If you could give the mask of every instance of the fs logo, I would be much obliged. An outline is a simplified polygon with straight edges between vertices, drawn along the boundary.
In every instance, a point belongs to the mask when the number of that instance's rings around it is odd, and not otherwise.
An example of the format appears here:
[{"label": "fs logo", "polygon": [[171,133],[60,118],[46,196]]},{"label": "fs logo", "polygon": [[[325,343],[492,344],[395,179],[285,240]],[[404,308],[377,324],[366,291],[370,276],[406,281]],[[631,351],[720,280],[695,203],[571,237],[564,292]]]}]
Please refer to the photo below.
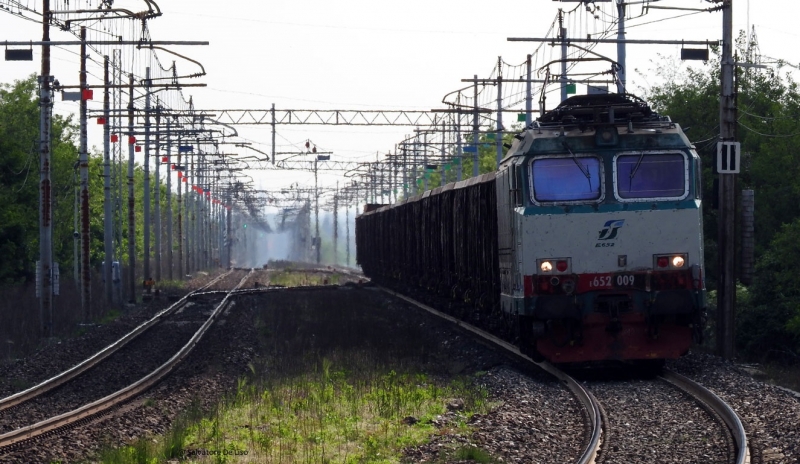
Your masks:
[{"label": "fs logo", "polygon": [[599,231],[598,243],[596,243],[595,247],[610,247],[614,246],[614,242],[605,242],[617,238],[618,231],[624,224],[624,220],[609,220],[604,224],[604,228]]}]

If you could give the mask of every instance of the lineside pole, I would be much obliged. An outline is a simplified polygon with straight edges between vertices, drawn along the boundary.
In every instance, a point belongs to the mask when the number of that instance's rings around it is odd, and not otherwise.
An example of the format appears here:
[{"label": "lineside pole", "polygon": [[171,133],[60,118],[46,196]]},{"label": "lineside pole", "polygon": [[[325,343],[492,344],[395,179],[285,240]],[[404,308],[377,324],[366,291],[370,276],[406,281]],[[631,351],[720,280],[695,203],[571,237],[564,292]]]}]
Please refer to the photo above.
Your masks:
[{"label": "lineside pole", "polygon": [[[114,131],[118,139],[113,148],[116,188],[115,209],[117,216],[116,227],[117,241],[116,252],[121,266],[124,253],[123,242],[125,230],[124,203],[124,192],[125,184],[124,175],[122,127],[123,121],[123,97],[122,84],[124,76],[121,67],[121,50],[115,48],[112,52],[112,63],[114,63],[112,74],[113,85],[112,89],[115,109],[114,116]],[[121,304],[123,300],[124,281],[120,280],[118,287],[114,289],[116,301]],[[122,269],[120,269],[120,279],[122,278]]]},{"label": "lineside pole", "polygon": [[40,169],[39,204],[39,250],[40,258],[38,267],[39,285],[41,331],[43,336],[51,337],[53,333],[53,270],[52,237],[51,160],[51,118],[52,100],[50,66],[50,45],[46,44],[50,39],[49,29],[50,15],[50,0],[43,0],[42,18],[43,34],[41,73],[39,80],[40,129],[39,134]]},{"label": "lineside pole", "polygon": [[456,150],[457,160],[456,181],[461,182],[463,175],[463,152],[462,148],[461,127],[461,120],[462,116],[460,112],[456,116],[456,122],[457,120],[455,138],[456,136]]},{"label": "lineside pole", "polygon": [[528,127],[532,124],[532,86],[531,82],[532,66],[532,56],[528,53],[526,61],[526,96],[525,100],[526,110],[526,117],[525,126]]},{"label": "lineside pole", "polygon": [[110,305],[114,302],[113,294],[112,269],[114,258],[113,206],[111,196],[111,173],[110,164],[111,160],[110,133],[110,91],[109,58],[106,54],[104,57],[104,80],[105,84],[103,105],[104,111],[103,141],[104,151],[104,161],[103,165],[104,173],[104,265],[103,269],[104,287],[106,298],[106,303]]},{"label": "lineside pole", "polygon": [[502,112],[502,58],[498,56],[497,96],[497,111],[496,155],[497,159],[496,162],[496,166],[499,167],[503,156],[503,135]]},{"label": "lineside pole", "polygon": [[447,127],[445,121],[443,117],[442,123],[442,127],[441,131],[442,135],[440,151],[441,166],[440,179],[440,186],[443,186],[447,184],[447,172],[445,168],[446,160],[445,146],[447,133]]},{"label": "lineside pole", "polygon": [[143,244],[144,248],[143,253],[143,279],[151,280],[150,257],[151,250],[150,247],[151,225],[150,209],[151,203],[150,178],[150,124],[151,103],[150,80],[150,69],[148,66],[145,71],[146,72],[145,81],[146,86],[145,93],[145,115],[144,130],[145,134],[144,153],[144,165],[143,202],[144,200],[143,211],[144,225]]},{"label": "lineside pole", "polygon": [[413,152],[412,157],[413,155],[412,166],[412,179],[413,183],[412,187],[412,191],[415,196],[418,192],[417,173],[417,161],[418,143],[418,139],[419,135],[418,132],[414,139],[413,146]]},{"label": "lineside pole", "polygon": [[91,316],[90,312],[91,300],[90,245],[89,189],[89,165],[87,135],[87,98],[86,47],[86,28],[81,26],[80,35],[81,40],[80,53],[80,81],[81,91],[79,113],[80,124],[79,135],[80,202],[81,270],[81,304],[83,321],[88,322]]},{"label": "lineside pole", "polygon": [[193,164],[193,156],[189,159],[188,153],[185,166],[189,169],[184,169],[184,192],[183,196],[184,200],[184,206],[183,210],[184,214],[184,237],[185,271],[186,275],[192,274],[193,270],[191,260],[192,251],[190,247],[191,229],[191,198],[189,194],[189,183],[186,175],[192,172]]},{"label": "lineside pole", "polygon": [[558,22],[559,20],[559,31],[561,47],[561,69],[560,82],[561,100],[562,102],[568,98],[567,87],[567,67],[568,47],[566,39],[567,37],[567,29],[563,25],[563,11],[559,8]]},{"label": "lineside pole", "polygon": [[[177,273],[179,278],[183,279],[185,275],[184,268],[183,247],[183,208],[182,183],[185,178],[183,175],[185,169],[177,171],[182,174],[177,183],[177,235]],[[181,162],[180,140],[179,139],[177,158],[177,163],[179,167],[183,166]]]},{"label": "lineside pole", "polygon": [[[719,355],[728,361],[735,356],[735,241],[735,174],[719,174],[719,233],[718,237],[719,261],[719,276],[717,310],[717,350]],[[736,118],[733,83],[734,63],[732,50],[733,44],[733,23],[732,0],[723,0],[723,43],[721,67],[720,130],[720,142],[735,141]]]},{"label": "lineside pole", "polygon": [[319,202],[318,179],[318,157],[314,162],[314,171],[315,189],[314,193],[315,197],[315,233],[316,263],[320,265],[321,259],[321,245],[319,217]]},{"label": "lineside pole", "polygon": [[231,195],[229,190],[226,195],[226,206],[224,210],[226,225],[226,268],[231,268],[232,241],[232,212],[229,208],[231,204]]},{"label": "lineside pole", "polygon": [[174,256],[173,251],[174,246],[173,229],[172,189],[171,178],[171,167],[173,161],[171,157],[172,142],[171,131],[171,121],[169,117],[167,119],[167,136],[166,155],[167,159],[166,172],[166,209],[167,231],[166,235],[167,243],[167,277],[169,280],[173,279]]},{"label": "lineside pole", "polygon": [[161,240],[162,236],[161,211],[160,202],[161,204],[160,175],[161,155],[160,151],[161,147],[160,104],[157,98],[156,107],[156,124],[155,147],[154,203],[154,229],[155,247],[154,251],[155,265],[155,278],[156,282],[160,282],[162,273],[162,245]]},{"label": "lineside pole", "polygon": [[474,77],[473,125],[473,137],[472,144],[474,148],[473,163],[473,177],[477,177],[479,174],[479,123],[478,90],[478,77],[476,73]]},{"label": "lineside pole", "polygon": [[626,57],[625,30],[625,0],[617,0],[618,18],[618,38],[619,42],[617,44],[617,60],[619,65],[617,87],[617,93],[622,94],[626,93]]},{"label": "lineside pole", "polygon": [[429,190],[429,184],[428,180],[429,172],[427,167],[428,163],[427,154],[427,149],[428,145],[427,140],[427,132],[423,132],[423,143],[422,145],[423,149],[422,153],[423,161],[422,165],[423,167],[422,176],[423,174],[423,192]]},{"label": "lineside pole", "polygon": [[135,147],[134,126],[134,77],[132,73],[129,76],[129,93],[128,116],[128,176],[127,180],[128,188],[128,250],[129,272],[129,303],[136,303],[136,245],[135,222],[134,170],[134,151]]},{"label": "lineside pole", "polygon": [[338,180],[336,184],[336,189],[334,194],[333,217],[333,257],[332,264],[338,264],[338,203],[339,197],[338,184]]}]

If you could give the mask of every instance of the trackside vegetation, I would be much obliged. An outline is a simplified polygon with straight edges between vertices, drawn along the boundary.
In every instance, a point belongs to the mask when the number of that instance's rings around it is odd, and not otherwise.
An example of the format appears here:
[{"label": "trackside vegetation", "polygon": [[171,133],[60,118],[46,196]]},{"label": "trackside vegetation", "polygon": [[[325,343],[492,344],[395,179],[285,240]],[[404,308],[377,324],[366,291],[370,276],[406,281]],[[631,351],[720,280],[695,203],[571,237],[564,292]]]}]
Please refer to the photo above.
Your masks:
[{"label": "trackside vegetation", "polygon": [[288,287],[326,285],[338,285],[340,282],[340,275],[336,273],[330,273],[307,272],[300,270],[282,270],[278,271],[273,271],[270,275],[270,285],[278,285]]},{"label": "trackside vegetation", "polygon": [[[432,327],[410,316],[408,307],[386,299],[379,290],[346,288],[271,292],[268,297],[245,296],[235,305],[249,329],[236,331],[255,350],[246,374],[222,400],[201,409],[199,399],[174,420],[171,430],[162,436],[147,437],[122,448],[109,448],[97,456],[98,462],[113,463],[157,462],[185,458],[187,462],[354,463],[403,463],[404,449],[427,442],[431,435],[456,434],[471,436],[470,419],[475,414],[486,414],[492,406],[486,389],[481,386],[482,364],[469,364],[459,353],[467,347],[443,346],[440,338],[431,336]],[[442,457],[475,456],[478,462],[493,462],[480,448],[460,449],[441,449]],[[157,400],[151,407],[159,408]]]},{"label": "trackside vegetation", "polygon": [[[800,91],[785,62],[763,69],[737,69],[737,139],[742,145],[742,171],[737,177],[737,199],[742,189],[753,189],[755,194],[755,271],[752,283],[737,285],[737,349],[740,358],[758,362],[775,362],[785,366],[800,366],[800,241],[800,201],[800,165],[797,161],[797,147],[800,143]],[[660,76],[663,82],[646,89],[644,97],[657,110],[685,128],[703,162],[705,256],[709,294],[709,322],[715,321],[715,293],[717,274],[717,211],[715,207],[716,145],[719,129],[719,64],[718,57],[701,66],[687,66],[676,60],[662,57],[651,74]],[[757,43],[752,39],[746,49],[744,35],[739,36],[737,61],[758,62]],[[707,345],[713,348],[713,340]]]},{"label": "trackside vegetation", "polygon": [[[177,421],[169,433],[159,440],[144,439],[124,448],[102,452],[100,459],[106,463],[162,462],[171,459],[185,459],[192,462],[240,462],[389,463],[400,462],[403,448],[427,442],[429,435],[439,432],[432,421],[447,412],[446,403],[453,398],[464,399],[464,409],[459,412],[460,421],[450,427],[462,433],[469,433],[467,422],[474,412],[485,413],[488,408],[486,391],[473,386],[469,378],[458,379],[443,385],[424,374],[399,373],[386,367],[370,366],[374,360],[368,353],[342,355],[320,359],[307,373],[298,376],[254,383],[241,378],[236,393],[220,403],[210,414],[200,415],[194,409]],[[483,455],[481,450],[462,450],[450,450],[455,455]]]}]

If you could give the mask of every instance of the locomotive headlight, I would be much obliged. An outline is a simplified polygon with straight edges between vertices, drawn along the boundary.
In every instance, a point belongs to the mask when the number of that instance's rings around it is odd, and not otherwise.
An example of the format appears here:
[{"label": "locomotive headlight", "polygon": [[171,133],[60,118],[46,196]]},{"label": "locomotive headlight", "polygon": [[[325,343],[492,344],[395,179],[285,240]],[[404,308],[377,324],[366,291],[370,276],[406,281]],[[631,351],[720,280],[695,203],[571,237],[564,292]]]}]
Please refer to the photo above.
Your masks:
[{"label": "locomotive headlight", "polygon": [[687,268],[688,254],[684,253],[675,254],[671,254],[653,255],[653,269],[659,270],[682,269]]},{"label": "locomotive headlight", "polygon": [[540,265],[540,268],[542,272],[551,272],[553,268],[552,262],[548,261],[542,261]]}]

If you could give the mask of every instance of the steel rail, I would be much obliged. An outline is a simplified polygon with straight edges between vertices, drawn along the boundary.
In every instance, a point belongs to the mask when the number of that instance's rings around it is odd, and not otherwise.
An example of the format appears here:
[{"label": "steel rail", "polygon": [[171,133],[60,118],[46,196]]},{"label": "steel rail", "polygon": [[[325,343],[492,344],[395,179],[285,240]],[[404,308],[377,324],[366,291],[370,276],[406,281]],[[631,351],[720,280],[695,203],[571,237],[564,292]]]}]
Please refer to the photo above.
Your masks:
[{"label": "steel rail", "polygon": [[750,462],[749,448],[745,431],[742,422],[736,413],[733,408],[715,394],[700,384],[684,376],[665,369],[660,378],[670,384],[711,408],[723,421],[728,428],[732,436],[737,447],[737,455],[735,461],[736,464],[746,464]]},{"label": "steel rail", "polygon": [[172,305],[158,313],[147,321],[142,323],[124,336],[75,366],[28,389],[0,399],[0,411],[7,409],[34,398],[67,382],[80,375],[98,364],[161,321],[165,317],[183,306],[193,296],[210,287],[229,275],[232,270],[217,277],[202,287],[186,295]]},{"label": "steel rail", "polygon": [[[173,370],[175,366],[189,354],[217,318],[226,309],[231,295],[230,291],[205,322],[179,351],[154,371],[132,384],[114,393],[74,410],[7,433],[0,436],[0,448],[12,446],[88,418],[111,408],[140,394],[150,388]],[[234,290],[242,286],[254,272],[252,268],[249,273],[238,283]]]},{"label": "steel rail", "polygon": [[388,289],[382,286],[377,286],[383,291],[448,321],[476,335],[501,347],[505,350],[534,364],[564,383],[577,399],[581,402],[588,414],[591,430],[590,439],[576,463],[581,464],[589,464],[594,462],[602,438],[603,422],[599,404],[594,396],[573,378],[548,362],[537,362],[520,352],[518,347],[468,323],[433,308],[404,295]]}]

